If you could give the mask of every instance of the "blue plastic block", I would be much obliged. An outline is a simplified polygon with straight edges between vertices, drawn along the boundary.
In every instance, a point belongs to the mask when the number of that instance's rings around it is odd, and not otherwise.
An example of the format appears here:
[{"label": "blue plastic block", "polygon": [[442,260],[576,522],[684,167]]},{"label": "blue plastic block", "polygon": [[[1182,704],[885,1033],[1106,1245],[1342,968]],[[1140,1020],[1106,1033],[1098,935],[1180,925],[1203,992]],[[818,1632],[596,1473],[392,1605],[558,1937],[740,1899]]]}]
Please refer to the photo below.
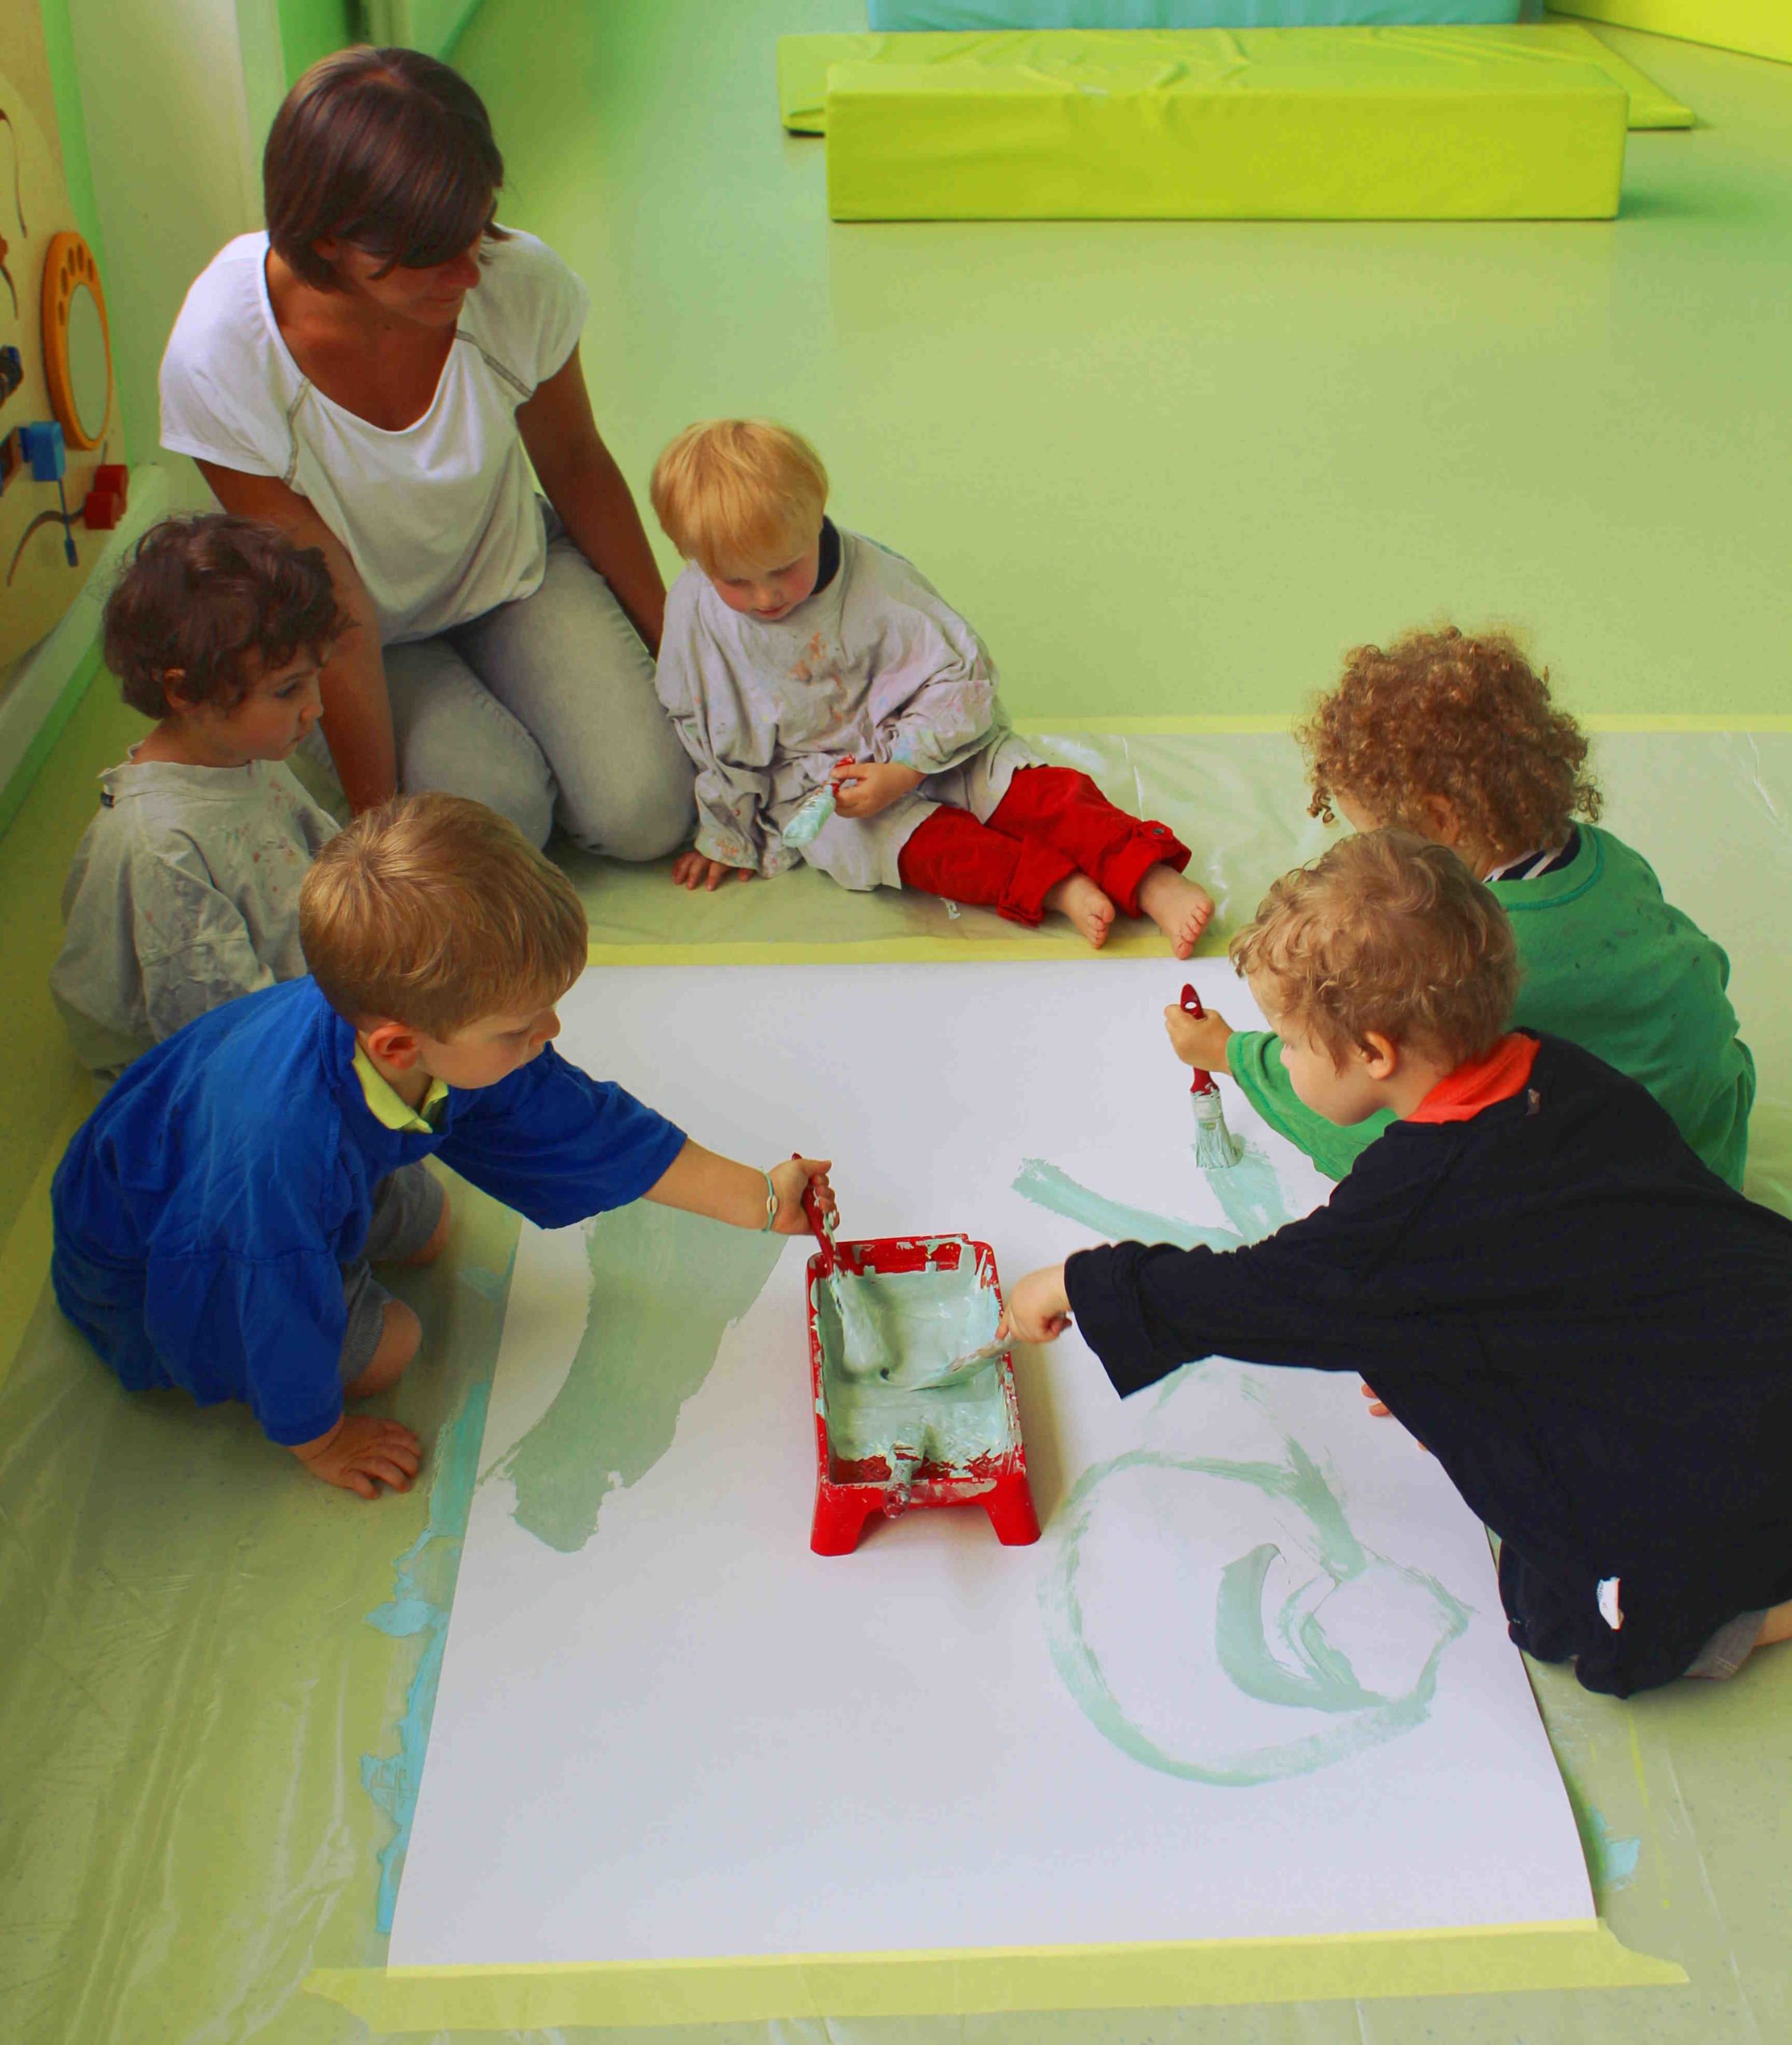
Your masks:
[{"label": "blue plastic block", "polygon": [[67,455],[62,427],[58,421],[43,421],[25,425],[18,430],[22,451],[30,464],[34,478],[40,483],[60,481],[66,473]]}]

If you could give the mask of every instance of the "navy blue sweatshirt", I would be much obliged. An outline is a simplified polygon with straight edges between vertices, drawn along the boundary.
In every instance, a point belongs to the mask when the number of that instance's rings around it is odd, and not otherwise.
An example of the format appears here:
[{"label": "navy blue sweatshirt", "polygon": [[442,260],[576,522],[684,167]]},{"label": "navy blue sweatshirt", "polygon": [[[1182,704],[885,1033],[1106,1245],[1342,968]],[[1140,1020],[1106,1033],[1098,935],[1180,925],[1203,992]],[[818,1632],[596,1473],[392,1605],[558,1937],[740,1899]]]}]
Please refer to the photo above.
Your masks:
[{"label": "navy blue sweatshirt", "polygon": [[[1067,1263],[1067,1292],[1079,1328],[1124,1395],[1204,1356],[1359,1373],[1440,1462],[1472,1507],[1503,1539],[1501,1583],[1514,1639],[1548,1660],[1575,1657],[1584,1686],[1623,1695],[1683,1674],[1710,1634],[1730,1617],[1792,1595],[1792,1223],[1738,1194],[1703,1165],[1646,1090],[1565,1041],[1544,1037],[1527,1086],[1463,1122],[1397,1122],[1364,1152],[1325,1206],[1256,1245],[1225,1253],[1122,1243],[1079,1253]],[[1615,1577],[1623,1624],[1615,1631],[1599,1612],[1597,1585]]]}]

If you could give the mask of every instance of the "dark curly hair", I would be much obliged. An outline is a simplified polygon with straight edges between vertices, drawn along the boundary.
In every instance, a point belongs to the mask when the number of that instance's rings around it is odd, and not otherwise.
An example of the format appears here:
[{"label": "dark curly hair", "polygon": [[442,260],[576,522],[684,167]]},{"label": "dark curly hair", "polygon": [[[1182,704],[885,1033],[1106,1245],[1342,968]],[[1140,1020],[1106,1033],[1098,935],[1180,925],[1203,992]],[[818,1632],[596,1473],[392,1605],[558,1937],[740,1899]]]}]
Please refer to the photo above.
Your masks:
[{"label": "dark curly hair", "polygon": [[167,519],[148,530],[124,566],[105,606],[103,657],[121,681],[125,701],[148,717],[165,717],[176,711],[165,689],[166,677],[178,673],[181,703],[209,702],[227,709],[242,700],[260,673],[285,665],[303,649],[324,659],[331,643],[352,621],[337,603],[328,564],[320,549],[300,546],[277,527],[220,512]]},{"label": "dark curly hair", "polygon": [[1381,824],[1424,830],[1423,798],[1439,796],[1449,800],[1468,832],[1497,860],[1560,843],[1575,817],[1597,818],[1601,799],[1587,764],[1588,741],[1575,720],[1552,701],[1547,669],[1535,671],[1514,641],[1503,633],[1470,635],[1448,628],[1406,633],[1388,648],[1360,646],[1348,654],[1342,678],[1295,732],[1309,758],[1313,778],[1310,814],[1332,823],[1336,796],[1358,801]]},{"label": "dark curly hair", "polygon": [[395,267],[425,268],[451,261],[482,239],[507,239],[492,216],[505,170],[484,105],[471,86],[450,66],[413,49],[360,46],[320,58],[292,86],[271,126],[264,154],[264,209],[271,246],[299,278],[319,289],[336,288],[334,272],[313,246],[320,240],[338,238]]}]

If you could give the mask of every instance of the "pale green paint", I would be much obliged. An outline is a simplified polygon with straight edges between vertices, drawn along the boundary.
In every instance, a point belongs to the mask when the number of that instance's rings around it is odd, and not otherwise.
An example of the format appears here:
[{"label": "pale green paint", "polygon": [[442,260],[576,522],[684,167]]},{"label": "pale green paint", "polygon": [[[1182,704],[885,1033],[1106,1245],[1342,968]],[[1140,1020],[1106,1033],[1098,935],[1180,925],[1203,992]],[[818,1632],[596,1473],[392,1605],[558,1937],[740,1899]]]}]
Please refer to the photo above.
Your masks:
[{"label": "pale green paint", "polygon": [[836,1272],[833,1290],[844,1333],[841,1374],[850,1380],[875,1377],[895,1388],[914,1388],[948,1368],[955,1360],[979,1348],[993,1339],[1000,1315],[995,1294],[968,1256],[954,1269],[932,1266],[922,1271],[893,1273]]},{"label": "pale green paint", "polygon": [[[670,1447],[683,1404],[702,1386],[716,1360],[725,1332],[753,1307],[787,1240],[744,1231],[643,1201],[596,1217],[585,1225],[590,1298],[585,1328],[565,1381],[547,1412],[494,1467],[514,1486],[516,1523],[550,1547],[568,1554],[582,1547],[594,1533],[605,1498],[645,1476]],[[800,1348],[790,1359],[793,1371],[803,1368]]]},{"label": "pale green paint", "polygon": [[[1445,1650],[1465,1630],[1471,1612],[1427,1574],[1367,1551],[1350,1530],[1340,1499],[1301,1444],[1285,1435],[1281,1463],[1244,1463],[1137,1450],[1091,1467],[1073,1488],[1051,1529],[1050,1561],[1040,1582],[1040,1606],[1052,1660],[1072,1698],[1102,1735],[1134,1760],[1174,1777],[1226,1787],[1249,1787],[1333,1765],[1413,1729],[1428,1716]],[[1293,1507],[1307,1522],[1306,1556],[1272,1545],[1256,1546],[1223,1571],[1215,1614],[1214,1659],[1236,1689],[1266,1705],[1261,1741],[1244,1748],[1213,1750],[1199,1745],[1202,1728],[1189,1726],[1187,1748],[1174,1751],[1150,1735],[1127,1713],[1088,1641],[1078,1581],[1083,1548],[1111,1487],[1142,1468],[1246,1485]],[[1411,1687],[1395,1698],[1371,1693],[1358,1682],[1345,1654],[1326,1636],[1324,1598],[1360,1579],[1373,1586],[1381,1572],[1426,1594],[1432,1605],[1426,1654]],[[1262,1594],[1270,1567],[1279,1555],[1313,1568],[1277,1613],[1274,1624],[1299,1671],[1293,1673],[1269,1646]],[[1335,1721],[1319,1729],[1283,1737],[1274,1713],[1281,1709],[1321,1710]]]},{"label": "pale green paint", "polygon": [[[1411,1729],[1428,1715],[1444,1650],[1466,1628],[1468,1611],[1429,1575],[1367,1552],[1350,1529],[1339,1499],[1302,1446],[1285,1435],[1284,1461],[1274,1464],[1172,1455],[1146,1446],[1092,1467],[1075,1484],[1051,1529],[1052,1559],[1040,1583],[1041,1607],[1054,1663],[1079,1707],[1108,1740],[1134,1758],[1173,1775],[1234,1787],[1253,1785],[1331,1765]],[[1137,1469],[1175,1470],[1193,1478],[1247,1484],[1294,1507],[1307,1521],[1314,1570],[1284,1602],[1274,1622],[1294,1670],[1269,1647],[1262,1602],[1266,1581],[1282,1548],[1259,1543],[1222,1572],[1215,1616],[1215,1660],[1237,1690],[1269,1706],[1323,1710],[1338,1721],[1325,1729],[1284,1739],[1268,1717],[1260,1744],[1230,1752],[1169,1750],[1127,1716],[1087,1640],[1078,1580],[1083,1541],[1115,1483]],[[1112,1237],[1226,1251],[1262,1239],[1291,1218],[1270,1159],[1249,1147],[1234,1167],[1202,1173],[1237,1233],[1203,1228],[1107,1200],[1043,1160],[1027,1160],[1014,1186],[1027,1200]],[[1345,1654],[1326,1635],[1323,1599],[1327,1592],[1361,1580],[1377,1588],[1381,1571],[1424,1590],[1434,1607],[1433,1636],[1412,1687],[1396,1698],[1372,1693],[1359,1682]],[[1150,1410],[1154,1416],[1170,1394],[1167,1385]]]},{"label": "pale green paint", "polygon": [[375,1920],[381,1932],[389,1932],[420,1784],[445,1647],[449,1616],[486,1420],[490,1387],[481,1381],[470,1386],[461,1408],[438,1433],[428,1476],[428,1519],[414,1541],[394,1559],[394,1595],[368,1615],[368,1623],[393,1638],[420,1638],[424,1644],[395,1729],[393,1752],[361,1754],[359,1770],[363,1787],[393,1826],[392,1835],[379,1852]]},{"label": "pale green paint", "polygon": [[960,1469],[980,1458],[1008,1454],[1016,1447],[1001,1373],[991,1369],[968,1371],[932,1384],[914,1384],[993,1335],[996,1318],[994,1294],[981,1287],[968,1260],[956,1272],[932,1271],[860,1278],[843,1273],[840,1283],[855,1303],[851,1362],[832,1288],[823,1284],[814,1287],[817,1323],[823,1355],[823,1399],[831,1461],[835,1465],[883,1463],[893,1471],[899,1460]]}]

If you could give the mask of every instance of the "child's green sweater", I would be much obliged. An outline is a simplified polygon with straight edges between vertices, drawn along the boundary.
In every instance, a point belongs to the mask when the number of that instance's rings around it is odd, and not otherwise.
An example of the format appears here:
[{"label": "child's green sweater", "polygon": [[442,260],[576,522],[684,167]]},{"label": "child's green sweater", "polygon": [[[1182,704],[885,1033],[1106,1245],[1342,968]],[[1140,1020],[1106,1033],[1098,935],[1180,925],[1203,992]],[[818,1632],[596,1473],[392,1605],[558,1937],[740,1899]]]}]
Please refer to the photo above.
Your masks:
[{"label": "child's green sweater", "polygon": [[[1577,854],[1564,868],[1536,879],[1489,884],[1512,920],[1523,976],[1514,1015],[1515,1025],[1570,1039],[1649,1089],[1706,1165],[1734,1187],[1742,1186],[1756,1073],[1726,992],[1730,965],[1723,951],[1665,899],[1655,875],[1643,858],[1608,832],[1582,824]],[[1305,1152],[1329,1177],[1341,1178],[1393,1118],[1384,1113],[1353,1126],[1335,1126],[1304,1106],[1293,1094],[1273,1034],[1238,1031],[1227,1046],[1230,1072],[1267,1122]]]}]

